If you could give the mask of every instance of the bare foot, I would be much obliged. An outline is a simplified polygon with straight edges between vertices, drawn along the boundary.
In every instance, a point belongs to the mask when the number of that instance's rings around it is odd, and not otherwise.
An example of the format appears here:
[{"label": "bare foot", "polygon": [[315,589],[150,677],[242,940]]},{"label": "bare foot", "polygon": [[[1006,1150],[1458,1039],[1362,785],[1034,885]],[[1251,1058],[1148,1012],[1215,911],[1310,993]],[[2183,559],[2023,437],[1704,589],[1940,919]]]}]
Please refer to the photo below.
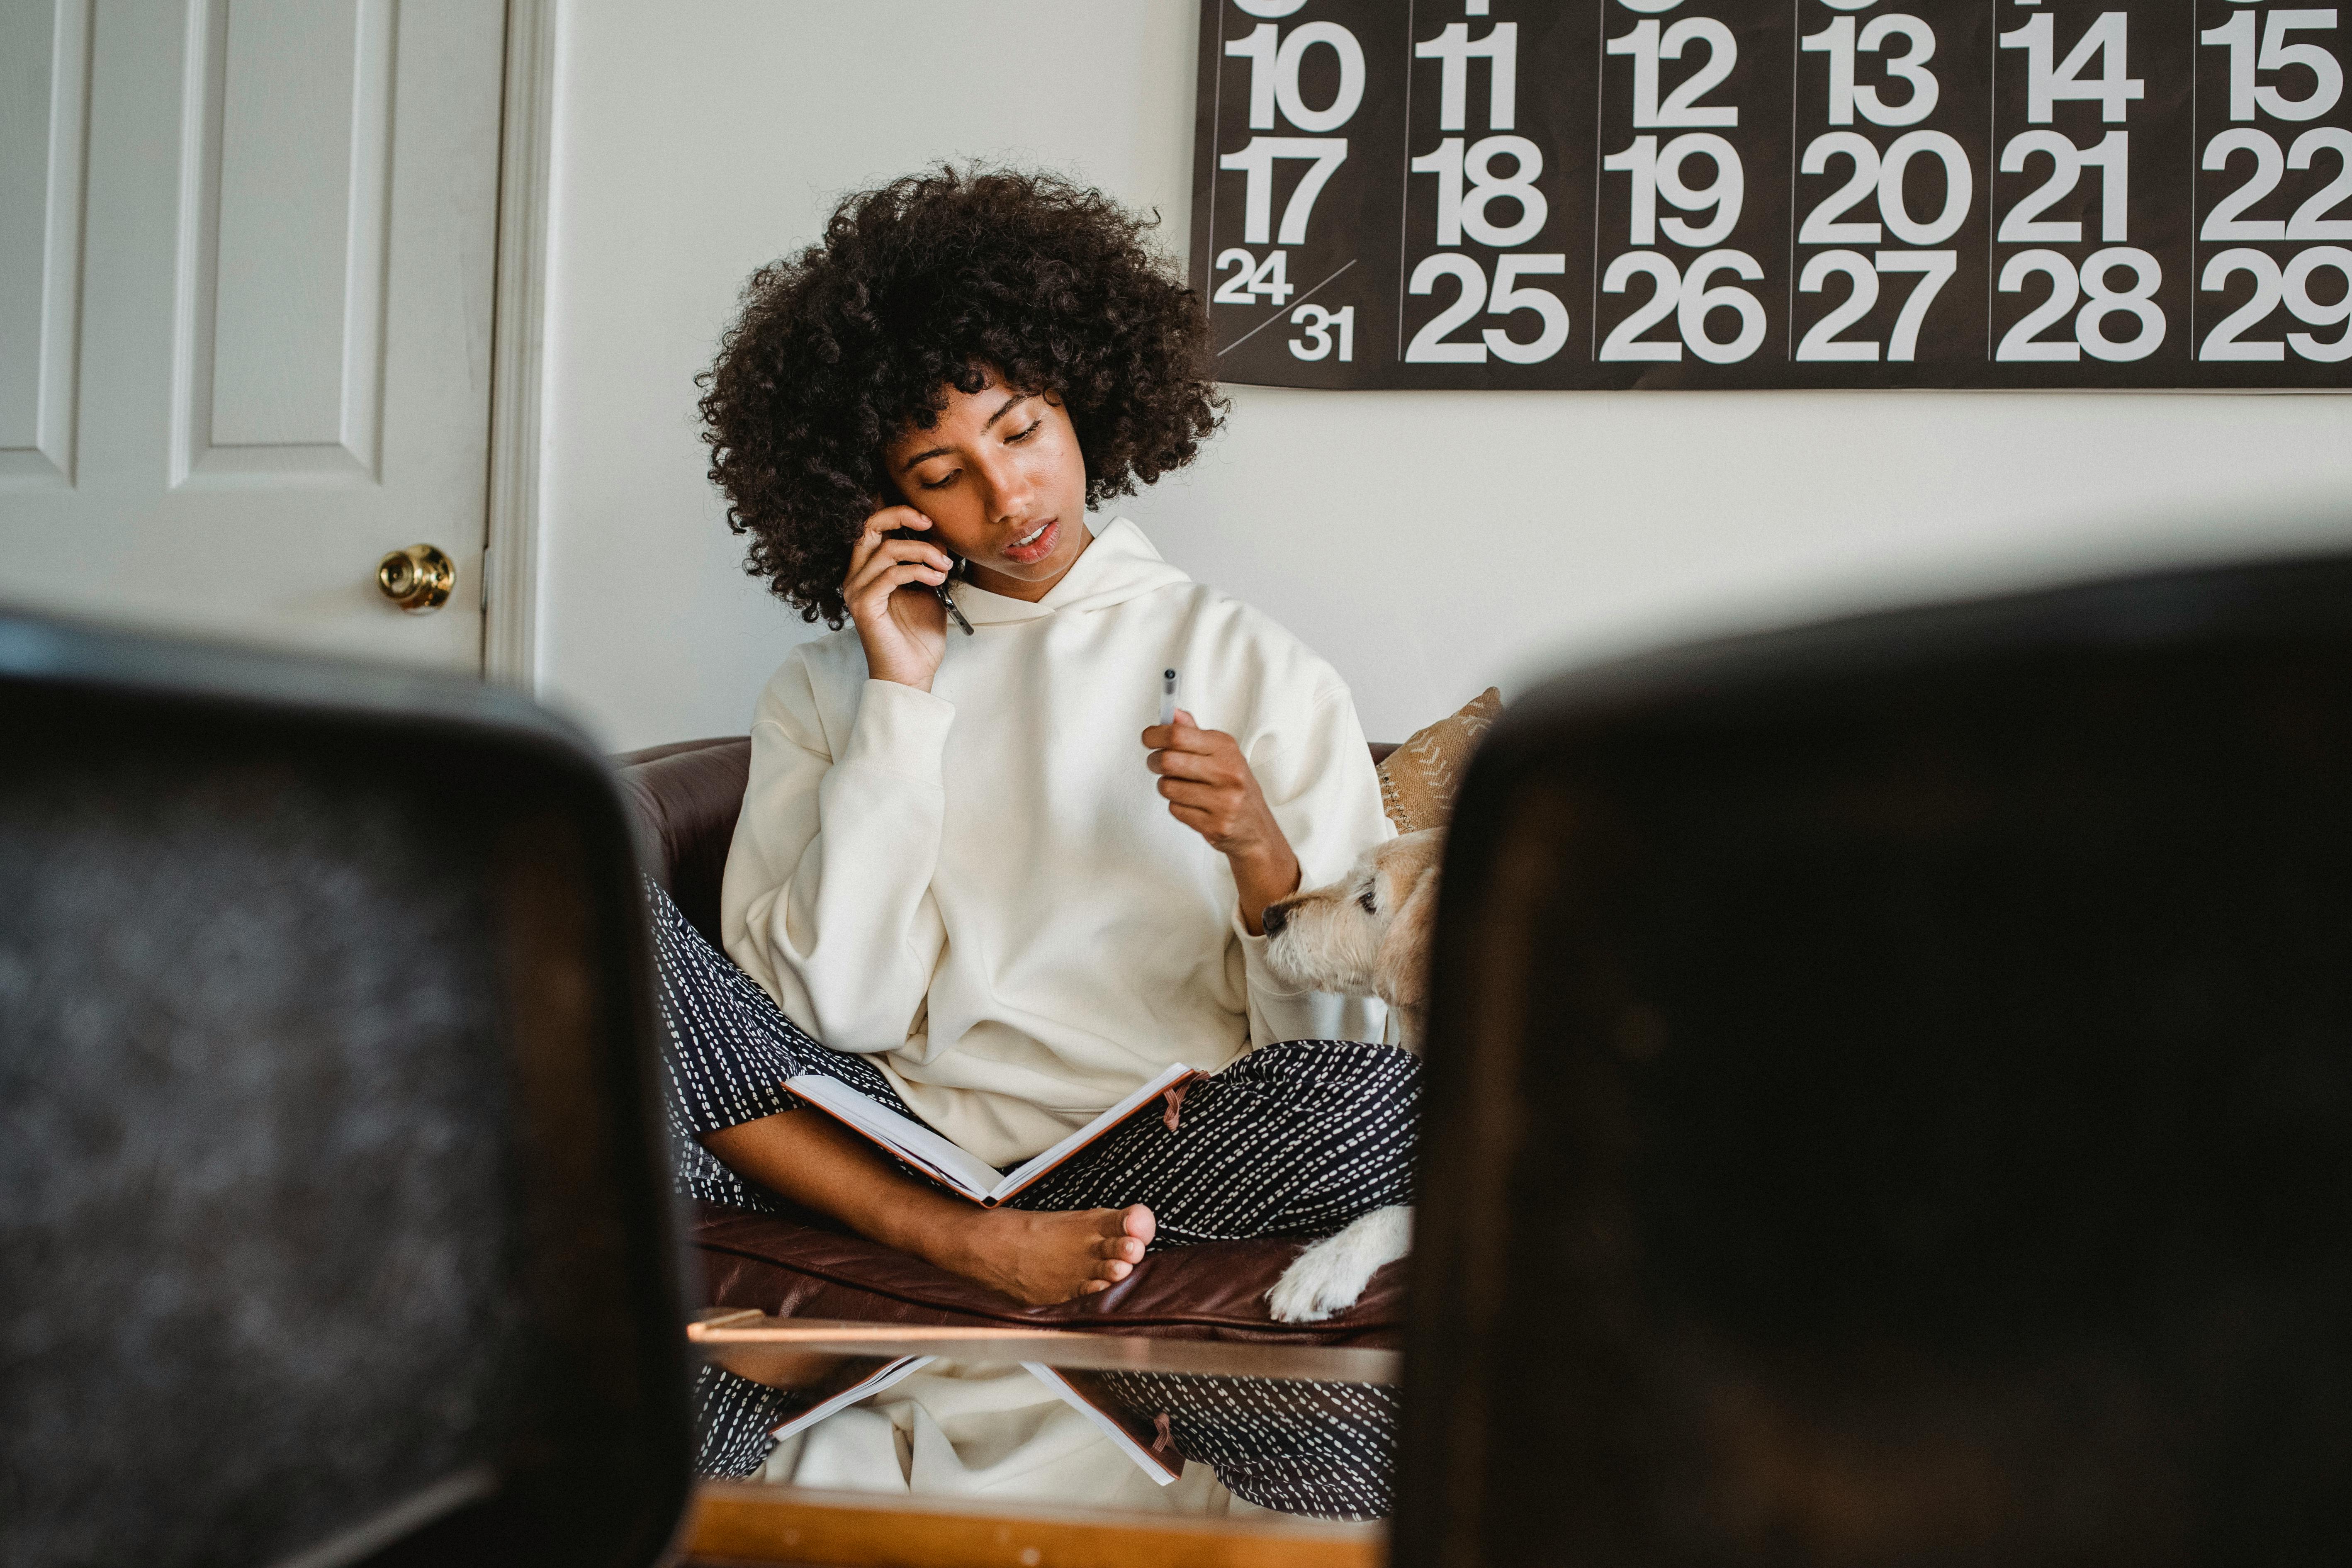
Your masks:
[{"label": "bare foot", "polygon": [[1130,1276],[1156,1232],[1156,1216],[1143,1205],[1065,1213],[979,1208],[934,1186],[913,1179],[883,1160],[871,1143],[823,1116],[779,1113],[709,1134],[705,1145],[728,1165],[795,1200],[842,1221],[855,1231],[1034,1305],[1055,1304],[1103,1289]]},{"label": "bare foot", "polygon": [[1131,1274],[1156,1231],[1156,1220],[1149,1207],[1138,1204],[1122,1209],[1050,1212],[997,1208],[973,1212],[968,1209],[919,1252],[934,1263],[1033,1305],[1050,1305],[1103,1290]]}]

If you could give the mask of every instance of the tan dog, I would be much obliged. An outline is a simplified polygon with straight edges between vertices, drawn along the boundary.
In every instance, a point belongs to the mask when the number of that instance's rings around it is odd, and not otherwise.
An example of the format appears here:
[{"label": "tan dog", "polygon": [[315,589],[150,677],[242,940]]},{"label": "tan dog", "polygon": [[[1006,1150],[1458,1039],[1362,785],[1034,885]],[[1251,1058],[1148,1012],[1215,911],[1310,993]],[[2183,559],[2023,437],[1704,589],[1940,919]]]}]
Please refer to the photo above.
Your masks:
[{"label": "tan dog", "polygon": [[1326,887],[1293,895],[1266,907],[1263,916],[1269,967],[1287,983],[1339,994],[1370,995],[1388,1003],[1398,1020],[1402,1042],[1409,1050],[1420,1051],[1426,1018],[1428,956],[1445,833],[1442,827],[1401,836],[1368,850],[1343,879]]},{"label": "tan dog", "polygon": [[[1288,984],[1337,994],[1377,996],[1390,1005],[1404,1047],[1419,1052],[1426,1034],[1429,957],[1445,830],[1438,828],[1399,837],[1368,851],[1340,881],[1270,904],[1263,915],[1269,968]],[[1316,1321],[1354,1304],[1376,1269],[1410,1251],[1411,1209],[1397,1205],[1363,1215],[1338,1233],[1308,1246],[1267,1294],[1274,1317],[1286,1321]]]}]

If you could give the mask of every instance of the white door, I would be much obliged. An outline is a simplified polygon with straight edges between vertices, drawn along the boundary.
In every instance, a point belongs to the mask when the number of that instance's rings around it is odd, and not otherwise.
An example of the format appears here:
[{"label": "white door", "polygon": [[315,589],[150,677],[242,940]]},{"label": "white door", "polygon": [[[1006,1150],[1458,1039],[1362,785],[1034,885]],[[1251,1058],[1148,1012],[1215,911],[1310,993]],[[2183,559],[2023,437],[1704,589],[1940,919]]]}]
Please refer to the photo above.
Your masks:
[{"label": "white door", "polygon": [[[0,604],[371,658],[478,670],[504,5],[478,0],[0,0]],[[425,542],[457,563],[457,589],[440,610],[405,615],[376,585],[380,557]]]}]

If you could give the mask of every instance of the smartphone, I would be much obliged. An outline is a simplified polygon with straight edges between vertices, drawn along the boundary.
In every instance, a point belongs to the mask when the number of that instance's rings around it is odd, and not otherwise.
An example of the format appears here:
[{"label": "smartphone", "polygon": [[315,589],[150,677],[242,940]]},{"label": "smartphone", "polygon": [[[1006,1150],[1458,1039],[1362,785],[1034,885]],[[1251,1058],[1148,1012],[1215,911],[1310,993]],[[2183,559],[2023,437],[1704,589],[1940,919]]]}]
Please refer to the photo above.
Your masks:
[{"label": "smartphone", "polygon": [[941,605],[949,619],[967,636],[974,635],[973,628],[955,602],[950,590],[953,581],[963,572],[964,560],[924,531],[903,528],[891,531],[894,538],[913,540],[919,539],[931,543],[947,554],[951,563],[947,581],[932,586],[931,590]]}]

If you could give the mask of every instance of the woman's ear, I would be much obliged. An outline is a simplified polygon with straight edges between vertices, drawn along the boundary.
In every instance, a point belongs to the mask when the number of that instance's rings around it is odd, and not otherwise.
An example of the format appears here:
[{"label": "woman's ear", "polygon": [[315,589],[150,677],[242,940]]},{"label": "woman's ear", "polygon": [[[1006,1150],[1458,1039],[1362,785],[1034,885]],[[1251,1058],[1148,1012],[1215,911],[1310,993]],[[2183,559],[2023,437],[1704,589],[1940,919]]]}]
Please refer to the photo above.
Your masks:
[{"label": "woman's ear", "polygon": [[1440,865],[1433,858],[1414,881],[1402,905],[1398,909],[1381,942],[1374,966],[1375,995],[1393,1005],[1418,1006],[1426,1005],[1429,984],[1429,964],[1437,901]]}]

